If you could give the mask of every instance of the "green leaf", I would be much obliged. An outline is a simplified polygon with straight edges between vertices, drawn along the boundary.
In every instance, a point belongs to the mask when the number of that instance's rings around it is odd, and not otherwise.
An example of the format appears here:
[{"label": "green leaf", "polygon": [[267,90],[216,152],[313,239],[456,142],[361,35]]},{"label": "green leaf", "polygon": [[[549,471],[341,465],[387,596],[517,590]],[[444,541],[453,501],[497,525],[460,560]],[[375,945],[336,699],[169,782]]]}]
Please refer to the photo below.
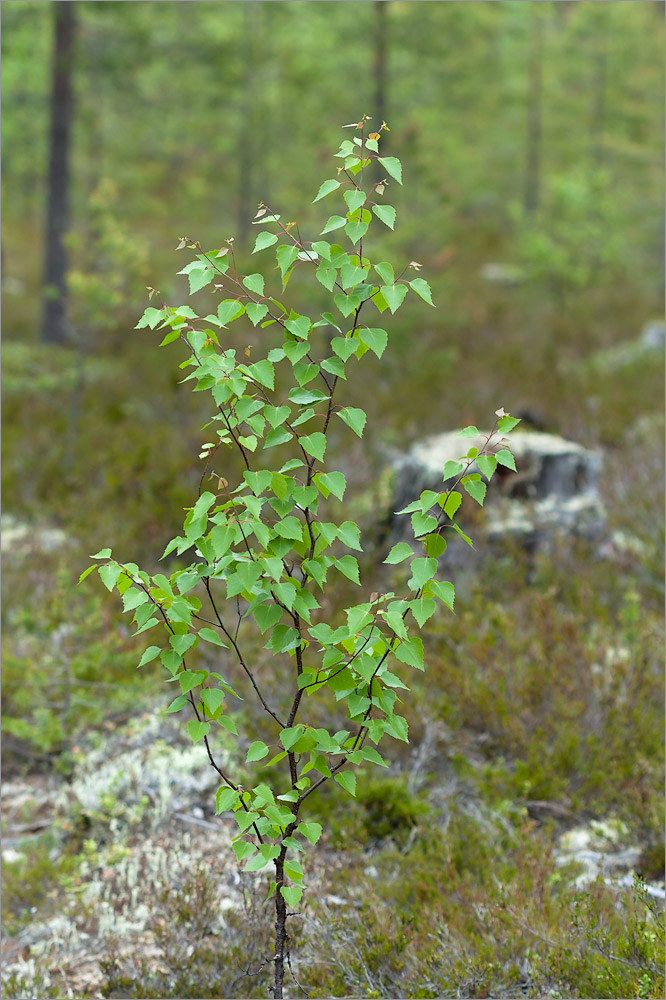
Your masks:
[{"label": "green leaf", "polygon": [[280,886],[280,893],[290,907],[295,907],[303,896],[303,891],[300,887],[294,886]]},{"label": "green leaf", "polygon": [[410,608],[420,628],[422,628],[427,620],[434,614],[436,607],[434,599],[422,597],[422,598],[413,600],[410,604]]},{"label": "green leaf", "polygon": [[498,463],[516,472],[515,460],[513,454],[507,449],[500,449],[495,456]]},{"label": "green leaf", "polygon": [[520,423],[520,419],[514,418],[507,414],[508,415],[503,416],[498,419],[498,428],[501,434],[507,434]]},{"label": "green leaf", "polygon": [[154,660],[162,651],[160,647],[152,645],[148,647],[144,652],[138,665],[137,669]]},{"label": "green leaf", "polygon": [[484,482],[472,480],[463,481],[463,486],[466,492],[481,506],[483,506],[487,488]]},{"label": "green leaf", "polygon": [[476,460],[476,463],[481,473],[489,480],[492,478],[497,466],[497,458],[493,455],[479,455]]},{"label": "green leaf", "polygon": [[225,786],[221,786],[216,793],[216,807],[215,814],[218,815],[223,812],[231,810],[239,800],[240,795],[238,790]]},{"label": "green leaf", "polygon": [[426,280],[421,278],[417,278],[409,282],[410,287],[415,292],[428,304],[434,307],[430,286]]},{"label": "green leaf", "polygon": [[383,262],[374,265],[374,269],[379,275],[384,284],[393,286],[395,282],[394,270],[392,266],[389,262]]},{"label": "green leaf", "polygon": [[[202,683],[207,677],[206,671],[198,671],[194,672],[189,670],[183,670],[178,676],[179,681],[182,693],[186,694]],[[182,655],[176,651],[178,656],[182,659]]]},{"label": "green leaf", "polygon": [[316,197],[313,201],[313,204],[334,191],[341,186],[339,180],[331,179],[323,182],[320,187]]},{"label": "green leaf", "polygon": [[268,746],[263,741],[254,741],[250,746],[247,753],[246,762],[248,763],[260,760],[267,756],[269,752]]},{"label": "green leaf", "polygon": [[352,555],[346,555],[335,561],[336,568],[346,577],[358,585],[360,585],[359,569],[357,561]]},{"label": "green leaf", "polygon": [[334,775],[334,780],[345,790],[351,795],[355,797],[356,793],[356,775],[349,771],[342,771]]},{"label": "green leaf", "polygon": [[321,257],[326,260],[330,260],[331,252],[331,245],[326,241],[316,241],[311,244],[311,249]]},{"label": "green leaf", "polygon": [[252,254],[271,246],[278,241],[278,236],[268,232],[262,232],[257,236]]},{"label": "green leaf", "polygon": [[253,614],[262,634],[263,634],[270,628],[277,624],[282,615],[282,609],[278,605],[270,604],[263,604],[255,608]]},{"label": "green leaf", "polygon": [[359,336],[363,344],[375,353],[378,358],[381,358],[386,348],[388,341],[388,333],[382,329],[376,328],[363,328],[359,330]]},{"label": "green leaf", "polygon": [[249,366],[247,370],[257,382],[269,389],[274,390],[274,368],[272,363],[268,359],[263,359]]},{"label": "green leaf", "polygon": [[196,636],[190,633],[186,634],[178,635],[172,635],[169,640],[171,646],[179,655],[184,656],[187,651],[196,643]]},{"label": "green leaf", "polygon": [[[250,291],[260,296],[263,296],[264,290],[264,278],[262,274],[258,273],[254,273],[243,278],[242,281],[243,285]],[[262,233],[258,239],[262,236],[261,235],[265,236],[270,234]]]},{"label": "green leaf", "polygon": [[395,651],[395,655],[397,659],[406,664],[421,670],[424,670],[423,647],[421,639],[415,636],[403,642]]},{"label": "green leaf", "polygon": [[367,418],[366,412],[359,408],[347,407],[337,412],[337,416],[341,418],[354,432],[360,438],[362,437],[364,428]]},{"label": "green leaf", "polygon": [[460,461],[448,460],[445,464],[443,472],[443,481],[446,481],[450,479],[456,479],[463,471],[463,465]]},{"label": "green leaf", "polygon": [[320,432],[316,432],[310,435],[300,437],[300,443],[307,453],[319,460],[322,461],[326,450],[326,436]]},{"label": "green leaf", "polygon": [[411,515],[411,522],[415,537],[417,538],[421,536],[437,529],[438,524],[436,518],[430,515],[426,515],[419,511]]},{"label": "green leaf", "polygon": [[285,245],[281,245],[276,252],[277,261],[281,271],[283,282],[285,278],[286,273],[298,257],[299,250],[298,246]]},{"label": "green leaf", "polygon": [[317,279],[327,290],[332,291],[334,287],[337,276],[337,270],[326,262],[323,262],[316,270],[315,275]]},{"label": "green leaf", "polygon": [[394,228],[396,217],[396,212],[395,208],[389,205],[381,204],[375,204],[372,208],[373,213],[388,227],[393,230]]},{"label": "green leaf", "polygon": [[454,609],[455,592],[453,584],[447,581],[439,581],[433,580],[429,585],[430,592],[453,611]]},{"label": "green leaf", "polygon": [[458,436],[465,438],[470,438],[475,437],[480,435],[478,428],[474,425],[468,425],[459,432]]},{"label": "green leaf", "polygon": [[358,243],[368,230],[368,223],[357,221],[350,221],[345,226],[345,231],[353,244]]},{"label": "green leaf", "polygon": [[346,479],[343,473],[334,470],[333,472],[319,473],[314,476],[314,482],[326,500],[331,492],[334,495],[342,502],[346,486]]},{"label": "green leaf", "polygon": [[453,518],[462,502],[462,494],[459,492],[454,490],[449,493],[443,507],[444,512],[449,518]]},{"label": "green leaf", "polygon": [[268,312],[268,306],[264,303],[251,303],[246,304],[246,314],[256,328],[257,323],[261,321]]},{"label": "green leaf", "polygon": [[329,232],[336,230],[345,226],[347,222],[346,218],[339,216],[331,216],[327,222],[324,228],[321,232],[321,236]]},{"label": "green leaf", "polygon": [[99,567],[95,565],[91,565],[85,570],[80,574],[78,584],[82,583],[92,572],[99,569]]},{"label": "green leaf", "polygon": [[295,831],[300,834],[308,840],[309,840],[311,844],[315,845],[321,836],[323,828],[318,822],[301,822]]},{"label": "green leaf", "polygon": [[308,317],[304,316],[300,316],[295,319],[290,319],[285,321],[285,328],[294,336],[302,340],[307,340],[311,327],[311,323]]},{"label": "green leaf", "polygon": [[380,291],[393,315],[402,303],[407,292],[407,285],[402,284],[396,285],[382,285]]},{"label": "green leaf", "polygon": [[119,577],[122,572],[122,568],[118,565],[113,563],[107,563],[99,567],[99,575],[107,590],[112,591]]},{"label": "green leaf", "polygon": [[210,730],[210,723],[202,721],[192,720],[187,724],[188,731],[194,745],[195,744],[205,737]]},{"label": "green leaf", "polygon": [[344,192],[343,196],[350,213],[354,213],[358,209],[366,202],[366,193],[357,189],[352,189]]},{"label": "green leaf", "polygon": [[420,589],[429,580],[434,576],[437,571],[437,560],[428,558],[415,558],[412,562],[410,566],[412,573],[412,577],[409,584],[412,589]]},{"label": "green leaf", "polygon": [[214,278],[218,272],[210,265],[201,269],[191,271],[188,275],[190,295],[194,293],[210,283]]},{"label": "green leaf", "polygon": [[278,407],[269,405],[264,408],[264,413],[268,421],[272,428],[275,428],[279,426],[289,417],[290,411],[289,406],[285,405]]},{"label": "green leaf", "polygon": [[231,843],[239,863],[248,857],[257,853],[253,844],[243,840],[238,840]]},{"label": "green leaf", "polygon": [[414,554],[412,548],[407,543],[401,542],[393,546],[384,562],[388,564],[397,564],[412,556]]},{"label": "green leaf", "polygon": [[182,695],[175,698],[167,708],[166,710],[166,714],[173,713],[180,711],[187,703],[188,705],[188,700],[186,696]]},{"label": "green leaf", "polygon": [[379,157],[378,162],[385,168],[389,175],[402,184],[402,168],[400,160],[395,157]]},{"label": "green leaf", "polygon": [[354,522],[346,521],[338,527],[337,531],[338,537],[346,546],[355,550],[362,551],[360,543],[360,529]]},{"label": "green leaf", "polygon": [[216,712],[221,706],[224,700],[224,694],[219,688],[211,688],[209,689],[204,689],[201,693],[201,699],[209,715],[214,716]]},{"label": "green leaf", "polygon": [[355,336],[347,338],[339,337],[333,338],[331,345],[332,349],[335,353],[343,362],[347,361],[360,345],[360,340]]},{"label": "green leaf", "polygon": [[242,315],[245,311],[244,305],[236,300],[232,299],[227,299],[219,303],[217,311],[217,315],[221,325],[224,326]]}]

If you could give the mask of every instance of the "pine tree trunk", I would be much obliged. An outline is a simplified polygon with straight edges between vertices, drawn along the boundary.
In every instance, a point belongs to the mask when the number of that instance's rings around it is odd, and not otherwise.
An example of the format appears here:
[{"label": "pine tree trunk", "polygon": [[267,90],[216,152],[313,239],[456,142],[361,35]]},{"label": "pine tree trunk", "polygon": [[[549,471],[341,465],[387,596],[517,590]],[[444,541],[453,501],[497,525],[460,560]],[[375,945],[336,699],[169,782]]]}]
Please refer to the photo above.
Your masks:
[{"label": "pine tree trunk", "polygon": [[63,239],[69,225],[69,163],[71,128],[73,110],[72,77],[75,25],[74,3],[70,0],[58,0],[52,4],[54,20],[50,139],[44,280],[44,300],[42,334],[42,341],[63,345],[68,339],[66,312],[67,300],[67,255]]}]

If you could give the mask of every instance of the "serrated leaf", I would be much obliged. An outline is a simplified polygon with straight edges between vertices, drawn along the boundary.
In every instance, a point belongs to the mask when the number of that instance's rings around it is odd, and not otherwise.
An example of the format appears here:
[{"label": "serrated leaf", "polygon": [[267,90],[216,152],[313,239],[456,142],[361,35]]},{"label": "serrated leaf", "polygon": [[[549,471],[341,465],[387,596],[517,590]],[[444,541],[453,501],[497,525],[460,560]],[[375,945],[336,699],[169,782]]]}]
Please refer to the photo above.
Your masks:
[{"label": "serrated leaf", "polygon": [[328,220],[323,230],[321,232],[321,236],[329,232],[336,230],[345,226],[347,222],[346,218],[339,216],[331,216]]},{"label": "serrated leaf", "polygon": [[315,474],[314,481],[326,500],[330,492],[334,495],[342,502],[346,486],[346,479],[343,473],[336,471],[331,472]]},{"label": "serrated leaf", "polygon": [[248,371],[255,380],[265,387],[274,390],[274,370],[273,365],[268,359],[263,359],[247,367]]},{"label": "serrated leaf", "polygon": [[508,434],[520,422],[520,418],[514,418],[509,415],[505,415],[498,419],[498,428],[501,434]]},{"label": "serrated leaf", "polygon": [[220,324],[224,326],[242,315],[245,311],[245,307],[238,300],[228,299],[219,303],[217,313]]},{"label": "serrated leaf", "polygon": [[423,628],[425,623],[434,613],[436,608],[435,601],[430,598],[422,598],[413,600],[410,604],[410,608],[420,628]]},{"label": "serrated leaf", "polygon": [[360,340],[355,336],[347,338],[338,337],[333,338],[331,345],[332,349],[341,360],[345,362],[353,355],[360,345]]},{"label": "serrated leaf", "polygon": [[440,581],[432,580],[429,586],[430,592],[445,604],[452,610],[454,609],[455,592],[454,585],[447,581]]},{"label": "serrated leaf", "polygon": [[359,551],[363,551],[360,542],[360,530],[358,526],[352,522],[346,521],[339,526],[337,530],[338,538],[348,547]]},{"label": "serrated leaf", "polygon": [[378,157],[378,161],[390,175],[402,185],[402,168],[400,160],[395,157]]},{"label": "serrated leaf", "polygon": [[195,744],[205,737],[210,730],[210,723],[202,721],[192,720],[187,724],[188,731],[194,745]]},{"label": "serrated leaf", "polygon": [[367,418],[366,412],[359,408],[347,407],[337,412],[337,416],[351,428],[357,436],[362,437]]},{"label": "serrated leaf", "polygon": [[358,209],[366,202],[366,193],[358,189],[346,190],[343,196],[350,213],[354,213]]},{"label": "serrated leaf", "polygon": [[463,465],[460,461],[448,460],[445,464],[443,472],[443,481],[446,481],[450,479],[456,479],[463,471]]},{"label": "serrated leaf", "polygon": [[476,460],[476,463],[481,473],[489,480],[492,478],[497,466],[497,458],[493,455],[479,455]]},{"label": "serrated leaf", "polygon": [[273,245],[278,241],[278,236],[272,233],[266,232],[262,232],[257,236],[252,253],[256,253]]},{"label": "serrated leaf", "polygon": [[359,242],[368,230],[368,223],[357,221],[350,221],[345,226],[345,231],[351,241],[354,245]]},{"label": "serrated leaf", "polygon": [[297,258],[299,251],[298,246],[281,245],[276,252],[276,258],[281,271],[283,283],[287,272]]},{"label": "serrated leaf", "polygon": [[215,814],[218,815],[223,812],[231,810],[239,800],[240,795],[238,790],[225,786],[221,786],[216,793],[216,807]]},{"label": "serrated leaf", "polygon": [[[253,274],[245,276],[242,280],[243,285],[250,291],[260,296],[263,296],[264,290],[264,276],[260,273],[253,273]],[[265,234],[259,234],[265,236],[270,234],[263,233]]]},{"label": "serrated leaf", "polygon": [[394,228],[396,217],[396,211],[393,206],[382,204],[375,204],[372,208],[373,213],[388,227],[393,230]]},{"label": "serrated leaf", "polygon": [[352,555],[346,555],[335,561],[336,568],[345,576],[353,582],[360,586],[359,568],[357,561]]},{"label": "serrated leaf", "polygon": [[510,469],[515,472],[516,470],[515,460],[513,454],[507,449],[500,449],[495,456],[498,463]]},{"label": "serrated leaf", "polygon": [[356,775],[349,771],[342,771],[334,775],[334,780],[346,791],[351,795],[355,797],[356,793]]},{"label": "serrated leaf", "polygon": [[179,711],[188,704],[188,700],[183,694],[174,699],[167,708],[166,711],[167,714],[174,713]]},{"label": "serrated leaf", "polygon": [[414,554],[412,548],[406,543],[402,542],[393,546],[384,562],[388,564],[397,564],[412,556]]},{"label": "serrated leaf", "polygon": [[314,432],[313,434],[300,437],[300,443],[307,453],[322,462],[326,448],[326,436],[321,432]]},{"label": "serrated leaf", "polygon": [[418,636],[413,636],[406,641],[402,642],[395,651],[395,655],[397,659],[406,664],[421,670],[424,670],[423,645],[421,640]]},{"label": "serrated leaf", "polygon": [[323,827],[319,823],[315,822],[301,822],[298,826],[296,832],[300,834],[308,840],[309,840],[311,844],[315,845],[321,836]]},{"label": "serrated leaf", "polygon": [[457,491],[451,491],[447,497],[443,508],[444,512],[449,518],[453,518],[462,502],[462,494]]},{"label": "serrated leaf", "polygon": [[238,840],[233,842],[232,847],[239,863],[246,859],[248,857],[257,853],[254,845],[244,840]]},{"label": "serrated leaf", "polygon": [[334,179],[329,179],[322,183],[316,196],[312,203],[315,203],[334,191],[341,186],[339,181]]},{"label": "serrated leaf", "polygon": [[221,706],[224,700],[224,694],[219,688],[210,688],[202,691],[201,696],[202,701],[209,715],[213,716],[215,713]]},{"label": "serrated leaf", "polygon": [[426,280],[421,278],[416,278],[409,282],[411,289],[419,295],[428,304],[434,307],[430,286]]},{"label": "serrated leaf", "polygon": [[382,357],[388,343],[388,333],[382,329],[376,328],[363,328],[359,330],[359,336],[362,343],[376,354],[378,358]]},{"label": "serrated leaf", "polygon": [[295,907],[303,896],[303,890],[297,886],[280,886],[280,893],[290,907]]},{"label": "serrated leaf", "polygon": [[375,270],[378,274],[384,284],[393,286],[395,282],[395,278],[393,266],[388,262],[383,262],[373,265]]},{"label": "serrated leaf", "polygon": [[459,432],[458,436],[465,438],[470,438],[475,437],[480,435],[478,428],[474,425],[468,425]]},{"label": "serrated leaf", "polygon": [[326,262],[323,262],[317,269],[315,273],[317,280],[329,291],[333,291],[337,277],[337,270]]},{"label": "serrated leaf", "polygon": [[267,756],[269,752],[268,746],[263,741],[253,741],[248,750],[246,758],[246,763],[260,760]]},{"label": "serrated leaf", "polygon": [[294,336],[302,340],[307,340],[311,325],[309,318],[305,316],[300,316],[295,319],[290,319],[285,321],[285,328]]},{"label": "serrated leaf", "polygon": [[403,284],[395,285],[382,285],[380,291],[393,315],[402,303],[407,292],[407,285]]},{"label": "serrated leaf", "polygon": [[148,647],[144,652],[138,665],[137,669],[154,660],[162,651],[160,647],[152,645]]},{"label": "serrated leaf", "polygon": [[429,558],[415,558],[412,562],[410,566],[412,573],[412,577],[409,582],[409,586],[413,589],[421,589],[425,583],[433,577],[437,571],[437,560]]},{"label": "serrated leaf", "polygon": [[[109,563],[99,566],[99,575],[107,590],[112,591],[119,577],[122,572],[122,568],[116,564],[112,563]],[[93,569],[97,567],[92,567]]]},{"label": "serrated leaf", "polygon": [[480,481],[470,480],[462,483],[466,492],[481,506],[483,506],[487,488],[486,484]]}]

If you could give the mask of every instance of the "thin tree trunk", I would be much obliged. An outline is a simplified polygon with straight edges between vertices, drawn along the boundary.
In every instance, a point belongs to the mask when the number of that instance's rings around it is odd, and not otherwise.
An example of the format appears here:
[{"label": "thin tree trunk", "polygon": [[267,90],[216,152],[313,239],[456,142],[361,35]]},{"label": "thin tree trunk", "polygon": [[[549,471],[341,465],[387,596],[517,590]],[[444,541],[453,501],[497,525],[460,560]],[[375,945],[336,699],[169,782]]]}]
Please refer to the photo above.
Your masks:
[{"label": "thin tree trunk", "polygon": [[52,5],[54,20],[49,171],[48,182],[44,282],[44,299],[42,341],[63,345],[68,339],[66,312],[67,300],[67,255],[63,239],[69,224],[69,164],[71,129],[73,110],[72,73],[75,27],[74,3],[70,0],[57,0]]},{"label": "thin tree trunk", "polygon": [[526,214],[534,214],[540,202],[542,125],[542,78],[543,34],[544,26],[542,13],[539,9],[540,3],[530,0],[530,31],[528,60],[527,131],[524,206]]},{"label": "thin tree trunk", "polygon": [[275,933],[275,955],[274,959],[275,975],[273,994],[274,1000],[282,1000],[283,994],[284,965],[285,957],[287,907],[286,902],[279,890],[284,883],[284,862],[287,849],[283,846],[279,856],[275,859],[276,879],[276,885],[275,906],[276,910]]}]

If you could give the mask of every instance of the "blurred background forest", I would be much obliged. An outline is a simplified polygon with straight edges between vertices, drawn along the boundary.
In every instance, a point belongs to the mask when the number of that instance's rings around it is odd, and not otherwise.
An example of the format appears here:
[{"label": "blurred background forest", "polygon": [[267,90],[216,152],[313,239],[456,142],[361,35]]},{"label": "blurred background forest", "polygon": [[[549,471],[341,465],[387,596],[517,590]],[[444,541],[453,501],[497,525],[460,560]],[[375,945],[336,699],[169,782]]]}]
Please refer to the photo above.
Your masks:
[{"label": "blurred background forest", "polygon": [[[390,458],[424,436],[472,423],[488,425],[498,405],[603,455],[600,490],[616,549],[612,560],[580,545],[543,559],[527,574],[521,553],[492,561],[461,592],[456,618],[427,627],[430,671],[407,703],[416,757],[399,748],[388,778],[368,777],[368,794],[351,808],[332,794],[320,805],[336,831],[314,873],[310,919],[298,933],[299,977],[319,996],[663,997],[663,795],[663,304],[664,2],[633,2],[403,2],[21,2],[2,2],[3,603],[4,895],[8,996],[247,996],[245,969],[271,930],[256,891],[229,884],[224,921],[210,866],[211,837],[219,863],[228,834],[210,830],[212,793],[181,792],[181,808],[201,826],[158,812],[154,793],[103,771],[122,753],[118,774],[205,767],[166,718],[151,730],[153,712],[169,703],[154,665],[136,673],[140,651],[101,585],[75,586],[90,553],[111,544],[117,557],[153,568],[198,489],[207,408],[180,380],[178,346],[157,353],[155,335],[134,329],[153,285],[171,302],[186,301],[185,259],[174,251],[183,234],[214,247],[233,236],[242,268],[254,244],[251,220],[261,201],[316,235],[327,216],[313,200],[346,124],[366,113],[389,124],[382,152],[402,159],[405,185],[390,187],[398,225],[373,236],[380,258],[421,262],[438,310],[413,297],[390,322],[391,348],[366,381],[346,385],[347,401],[369,412],[363,449],[335,456],[355,490],[354,515],[371,532],[391,508]],[[64,274],[67,288],[62,324],[44,323],[54,296],[45,279],[53,61],[58,13],[71,97]],[[656,887],[653,894],[582,878],[557,845],[574,830],[591,850],[634,851],[630,868]],[[296,274],[289,291],[304,311],[321,309],[321,289]],[[145,845],[187,858],[179,872],[143,868]],[[143,959],[122,950],[122,921],[152,942]],[[157,735],[163,740],[161,763],[144,758]],[[254,330],[230,334],[235,347],[257,341]]]}]

